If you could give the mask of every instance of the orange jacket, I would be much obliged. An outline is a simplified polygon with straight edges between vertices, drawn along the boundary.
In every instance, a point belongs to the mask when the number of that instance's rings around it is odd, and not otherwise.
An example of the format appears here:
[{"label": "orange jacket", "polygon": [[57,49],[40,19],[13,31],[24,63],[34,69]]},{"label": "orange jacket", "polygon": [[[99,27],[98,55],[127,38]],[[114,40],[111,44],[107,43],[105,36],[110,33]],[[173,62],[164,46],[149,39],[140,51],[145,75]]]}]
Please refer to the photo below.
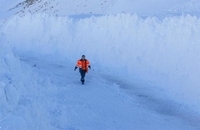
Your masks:
[{"label": "orange jacket", "polygon": [[78,67],[82,69],[82,70],[86,70],[87,73],[88,70],[88,66],[90,69],[90,62],[86,59],[82,60],[84,59],[81,59],[77,61],[76,67]]}]

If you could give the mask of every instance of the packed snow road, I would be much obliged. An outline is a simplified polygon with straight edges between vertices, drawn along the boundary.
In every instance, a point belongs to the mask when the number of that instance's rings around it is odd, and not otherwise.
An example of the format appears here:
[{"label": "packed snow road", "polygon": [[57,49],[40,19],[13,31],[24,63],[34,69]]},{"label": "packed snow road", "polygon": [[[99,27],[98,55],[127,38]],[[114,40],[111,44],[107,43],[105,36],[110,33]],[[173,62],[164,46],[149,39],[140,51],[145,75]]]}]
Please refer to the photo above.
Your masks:
[{"label": "packed snow road", "polygon": [[[37,123],[34,129],[40,129],[40,124],[48,124],[46,128],[58,130],[148,130],[196,130],[200,130],[200,116],[191,111],[185,106],[172,101],[163,91],[157,88],[141,82],[142,81],[137,81],[125,80],[121,77],[111,75],[101,74],[92,69],[86,76],[86,81],[85,85],[81,85],[80,80],[80,76],[78,72],[73,70],[75,63],[72,63],[66,60],[54,60],[57,58],[32,58],[22,57],[21,61],[31,66],[31,67],[42,79],[43,83],[37,82],[37,84],[43,84],[44,88],[40,96],[42,97],[36,99],[42,108],[45,110],[42,116],[46,116],[48,118],[42,122],[37,122]],[[37,119],[41,117],[29,117]],[[30,110],[34,112],[39,110]],[[92,68],[96,68],[93,65]]]}]

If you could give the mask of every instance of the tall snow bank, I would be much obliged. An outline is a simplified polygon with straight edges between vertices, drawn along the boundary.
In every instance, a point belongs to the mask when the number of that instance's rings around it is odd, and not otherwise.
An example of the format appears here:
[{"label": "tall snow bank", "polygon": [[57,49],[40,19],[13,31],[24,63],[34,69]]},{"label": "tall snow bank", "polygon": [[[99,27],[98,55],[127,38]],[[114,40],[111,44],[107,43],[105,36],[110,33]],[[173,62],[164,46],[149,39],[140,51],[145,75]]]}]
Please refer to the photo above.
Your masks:
[{"label": "tall snow bank", "polygon": [[45,55],[50,54],[58,55],[67,58],[72,61],[76,61],[83,53],[91,60],[94,69],[101,71],[110,71],[113,73],[132,78],[137,78],[149,81],[155,85],[160,86],[171,92],[174,96],[181,97],[185,102],[190,103],[197,107],[200,102],[200,93],[199,89],[200,83],[198,77],[200,77],[200,56],[199,52],[200,46],[199,44],[200,40],[200,19],[194,16],[186,15],[188,16],[167,17],[161,20],[155,17],[142,18],[135,14],[134,15],[128,14],[109,15],[97,17],[93,17],[82,19],[76,19],[65,17],[56,17],[44,14],[36,14],[34,15],[28,14],[23,17],[13,17],[5,24],[2,30],[10,44],[20,53]]},{"label": "tall snow bank", "polygon": [[[0,66],[0,105],[1,109],[0,114],[0,129],[6,130],[10,130],[21,129],[19,130],[36,129],[40,128],[44,129],[49,128],[49,124],[41,124],[47,120],[46,114],[44,111],[46,109],[42,106],[41,102],[44,100],[41,100],[39,94],[40,96],[43,92],[44,93],[45,86],[37,84],[37,81],[42,81],[36,73],[34,73],[30,67],[22,62],[20,60],[18,56],[16,56],[7,44],[3,34],[1,34],[0,37]],[[29,117],[34,116],[35,118],[31,118]],[[37,123],[39,125],[34,125]]]}]

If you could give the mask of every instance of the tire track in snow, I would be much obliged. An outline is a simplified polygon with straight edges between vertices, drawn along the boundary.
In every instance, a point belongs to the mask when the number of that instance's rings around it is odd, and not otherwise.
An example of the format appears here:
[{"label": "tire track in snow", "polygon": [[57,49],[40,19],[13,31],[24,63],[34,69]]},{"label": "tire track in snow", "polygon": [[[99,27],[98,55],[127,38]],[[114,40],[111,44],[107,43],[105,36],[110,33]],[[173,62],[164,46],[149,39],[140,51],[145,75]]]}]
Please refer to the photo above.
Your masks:
[{"label": "tire track in snow", "polygon": [[141,84],[140,82],[138,85],[137,81],[135,81],[132,83],[121,80],[118,79],[118,78],[107,75],[102,75],[103,78],[109,83],[118,85],[119,88],[127,94],[136,100],[140,105],[141,106],[154,112],[164,116],[168,116],[172,117],[176,119],[179,119],[190,125],[196,129],[199,130],[200,128],[200,117],[199,113],[195,112],[187,106],[174,101],[172,99],[168,99],[164,96],[168,96],[162,90],[156,87],[152,86],[151,86],[146,83]]}]

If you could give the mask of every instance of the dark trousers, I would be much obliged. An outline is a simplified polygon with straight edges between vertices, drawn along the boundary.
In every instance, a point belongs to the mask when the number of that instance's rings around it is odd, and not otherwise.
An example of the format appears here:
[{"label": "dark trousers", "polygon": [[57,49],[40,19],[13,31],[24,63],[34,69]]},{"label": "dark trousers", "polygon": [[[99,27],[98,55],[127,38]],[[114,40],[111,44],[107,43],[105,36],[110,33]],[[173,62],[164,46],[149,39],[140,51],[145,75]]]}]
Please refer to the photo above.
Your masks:
[{"label": "dark trousers", "polygon": [[82,70],[80,67],[79,70],[81,77],[81,82],[84,82],[85,81],[84,77],[85,79],[86,70]]}]

